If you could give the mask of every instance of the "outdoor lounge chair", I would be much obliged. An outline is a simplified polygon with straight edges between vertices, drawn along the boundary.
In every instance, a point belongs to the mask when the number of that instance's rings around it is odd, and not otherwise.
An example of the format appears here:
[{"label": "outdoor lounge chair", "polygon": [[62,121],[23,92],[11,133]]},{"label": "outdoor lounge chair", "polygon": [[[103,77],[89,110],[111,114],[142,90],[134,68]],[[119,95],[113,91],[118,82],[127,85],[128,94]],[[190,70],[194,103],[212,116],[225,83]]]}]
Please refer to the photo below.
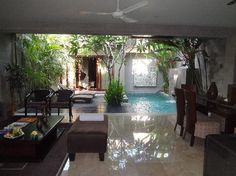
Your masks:
[{"label": "outdoor lounge chair", "polygon": [[93,97],[95,97],[95,91],[92,91],[85,90],[81,91],[75,91],[75,95],[89,95]]},{"label": "outdoor lounge chair", "polygon": [[25,100],[25,116],[27,116],[27,112],[28,108],[32,108],[35,109],[36,117],[37,115],[38,110],[41,110],[42,113],[47,113],[48,107],[48,102],[51,92],[48,90],[34,90],[30,92],[30,93],[26,95]]},{"label": "outdoor lounge chair", "polygon": [[[73,96],[72,98],[72,102],[77,103],[81,102],[82,103],[91,103],[92,99],[95,97],[95,93],[90,91],[76,91]],[[71,89],[61,84],[60,84],[57,86],[61,89],[59,90],[69,90],[73,91]]]},{"label": "outdoor lounge chair", "polygon": [[51,114],[51,109],[53,108],[57,108],[58,110],[58,116],[60,113],[60,109],[69,109],[69,120],[70,122],[73,115],[72,114],[72,98],[74,94],[74,91],[70,90],[59,90],[55,92],[50,96],[49,107],[50,116]]},{"label": "outdoor lounge chair", "polygon": [[91,102],[93,98],[93,96],[91,95],[75,94],[72,99],[72,100],[74,103],[79,102],[87,103],[91,103]]}]

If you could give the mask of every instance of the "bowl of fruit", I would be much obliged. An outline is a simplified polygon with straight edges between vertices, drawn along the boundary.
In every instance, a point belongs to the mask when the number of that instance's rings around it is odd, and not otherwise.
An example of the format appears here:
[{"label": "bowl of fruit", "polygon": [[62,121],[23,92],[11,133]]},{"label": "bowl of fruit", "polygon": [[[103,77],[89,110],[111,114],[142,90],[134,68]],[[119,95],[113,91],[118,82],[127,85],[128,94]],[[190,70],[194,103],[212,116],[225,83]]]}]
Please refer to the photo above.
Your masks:
[{"label": "bowl of fruit", "polygon": [[24,133],[21,128],[13,127],[11,130],[4,135],[4,138],[11,139],[15,139],[20,137],[24,135]]}]

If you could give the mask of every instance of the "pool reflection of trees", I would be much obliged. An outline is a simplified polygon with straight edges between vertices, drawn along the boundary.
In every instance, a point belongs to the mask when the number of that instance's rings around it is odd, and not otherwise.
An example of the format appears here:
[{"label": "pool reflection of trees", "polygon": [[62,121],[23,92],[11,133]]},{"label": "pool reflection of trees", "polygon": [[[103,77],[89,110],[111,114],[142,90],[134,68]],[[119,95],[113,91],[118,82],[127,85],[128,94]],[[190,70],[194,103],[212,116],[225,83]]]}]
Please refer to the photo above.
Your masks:
[{"label": "pool reflection of trees", "polygon": [[173,126],[166,120],[162,120],[157,117],[141,116],[133,116],[130,118],[126,117],[122,118],[113,118],[111,124],[110,133],[108,143],[110,151],[109,152],[109,159],[112,161],[113,169],[117,170],[120,169],[125,169],[126,165],[129,160],[133,160],[135,162],[139,162],[151,160],[157,160],[164,159],[168,158],[173,150],[174,143],[173,136],[168,133],[168,128],[171,128]]}]

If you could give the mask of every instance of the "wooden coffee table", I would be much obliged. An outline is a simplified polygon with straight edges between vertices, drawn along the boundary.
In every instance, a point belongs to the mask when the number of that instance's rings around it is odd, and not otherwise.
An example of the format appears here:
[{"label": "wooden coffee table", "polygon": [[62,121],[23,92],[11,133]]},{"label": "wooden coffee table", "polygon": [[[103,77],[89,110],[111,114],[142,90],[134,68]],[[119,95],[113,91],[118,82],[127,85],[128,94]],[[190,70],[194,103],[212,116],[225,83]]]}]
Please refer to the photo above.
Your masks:
[{"label": "wooden coffee table", "polygon": [[[59,135],[60,131],[57,127],[64,117],[62,116],[49,116],[46,123],[45,124],[42,120],[41,127],[42,128],[38,128],[37,122],[34,122],[29,124],[23,128],[22,129],[25,134],[21,137],[17,139],[6,139],[3,137],[1,137],[0,142],[0,161],[36,161],[41,160],[44,158],[55,142]],[[38,140],[32,140],[31,137],[31,132],[35,130],[40,131],[42,135]]]}]

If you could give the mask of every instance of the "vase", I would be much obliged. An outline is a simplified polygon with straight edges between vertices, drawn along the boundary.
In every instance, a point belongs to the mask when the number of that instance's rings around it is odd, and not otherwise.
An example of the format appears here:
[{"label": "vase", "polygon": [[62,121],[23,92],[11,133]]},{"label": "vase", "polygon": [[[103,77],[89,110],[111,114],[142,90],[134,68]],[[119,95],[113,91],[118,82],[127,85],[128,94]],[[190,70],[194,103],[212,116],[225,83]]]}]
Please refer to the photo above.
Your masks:
[{"label": "vase", "polygon": [[218,90],[216,85],[215,82],[212,82],[207,92],[207,98],[210,99],[215,100],[217,98],[218,94]]},{"label": "vase", "polygon": [[38,118],[36,124],[36,126],[38,130],[42,129],[42,122],[40,118]]}]

